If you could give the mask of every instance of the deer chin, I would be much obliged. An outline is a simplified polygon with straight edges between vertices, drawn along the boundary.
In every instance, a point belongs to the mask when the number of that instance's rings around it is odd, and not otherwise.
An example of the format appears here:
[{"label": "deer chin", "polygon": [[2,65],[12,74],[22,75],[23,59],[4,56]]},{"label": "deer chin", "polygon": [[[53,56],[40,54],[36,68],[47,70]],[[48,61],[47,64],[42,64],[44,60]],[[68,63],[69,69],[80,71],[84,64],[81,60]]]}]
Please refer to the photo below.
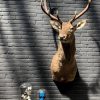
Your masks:
[{"label": "deer chin", "polygon": [[63,40],[59,40],[63,43],[70,43],[71,42],[70,39],[65,39]]},{"label": "deer chin", "polygon": [[66,40],[64,40],[60,42],[64,43],[70,43],[70,41]]}]

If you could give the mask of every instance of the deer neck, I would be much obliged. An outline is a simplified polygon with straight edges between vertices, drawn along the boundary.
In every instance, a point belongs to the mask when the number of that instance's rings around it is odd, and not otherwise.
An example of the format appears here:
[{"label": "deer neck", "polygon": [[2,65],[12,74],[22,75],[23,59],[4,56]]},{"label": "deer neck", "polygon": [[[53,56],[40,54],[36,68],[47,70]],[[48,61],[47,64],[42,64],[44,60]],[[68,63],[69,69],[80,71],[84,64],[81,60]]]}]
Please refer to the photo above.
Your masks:
[{"label": "deer neck", "polygon": [[75,50],[74,52],[75,48],[75,40],[73,40],[73,41],[69,43],[65,43],[59,42],[58,51],[59,56],[60,54],[61,60],[65,60],[65,61],[69,62],[73,59],[71,58],[75,58],[74,57],[75,52],[74,54]]}]

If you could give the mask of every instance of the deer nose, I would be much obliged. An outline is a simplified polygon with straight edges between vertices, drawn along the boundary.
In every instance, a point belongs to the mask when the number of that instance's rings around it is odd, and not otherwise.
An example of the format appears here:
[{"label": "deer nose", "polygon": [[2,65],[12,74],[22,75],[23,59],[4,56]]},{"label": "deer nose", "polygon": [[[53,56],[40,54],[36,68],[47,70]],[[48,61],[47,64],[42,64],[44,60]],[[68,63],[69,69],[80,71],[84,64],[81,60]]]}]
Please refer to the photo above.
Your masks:
[{"label": "deer nose", "polygon": [[64,40],[66,37],[67,36],[60,36],[60,40]]},{"label": "deer nose", "polygon": [[60,37],[60,40],[63,40],[63,37]]}]

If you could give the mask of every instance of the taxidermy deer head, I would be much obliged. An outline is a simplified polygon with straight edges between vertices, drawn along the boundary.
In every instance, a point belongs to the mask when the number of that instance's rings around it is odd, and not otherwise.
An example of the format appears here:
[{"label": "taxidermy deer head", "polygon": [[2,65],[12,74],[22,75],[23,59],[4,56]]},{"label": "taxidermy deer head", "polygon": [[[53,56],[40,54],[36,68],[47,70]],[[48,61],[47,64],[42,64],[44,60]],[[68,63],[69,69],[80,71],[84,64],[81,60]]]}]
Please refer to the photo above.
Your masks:
[{"label": "taxidermy deer head", "polygon": [[85,8],[78,14],[75,12],[75,15],[67,22],[65,22],[61,21],[61,20],[58,15],[58,10],[55,17],[54,15],[49,12],[51,12],[51,8],[48,9],[47,4],[47,0],[41,0],[41,7],[44,13],[50,17],[50,23],[53,29],[57,31],[58,33],[58,37],[60,41],[59,44],[58,49],[56,53],[53,57],[51,64],[51,71],[53,79],[53,80],[61,82],[66,82],[73,81],[75,77],[77,70],[76,62],[75,57],[75,49],[76,51],[75,44],[75,37],[74,32],[78,29],[80,29],[84,27],[86,23],[86,20],[82,20],[75,25],[72,24],[85,13],[88,9],[92,0],[88,0],[88,2]]}]

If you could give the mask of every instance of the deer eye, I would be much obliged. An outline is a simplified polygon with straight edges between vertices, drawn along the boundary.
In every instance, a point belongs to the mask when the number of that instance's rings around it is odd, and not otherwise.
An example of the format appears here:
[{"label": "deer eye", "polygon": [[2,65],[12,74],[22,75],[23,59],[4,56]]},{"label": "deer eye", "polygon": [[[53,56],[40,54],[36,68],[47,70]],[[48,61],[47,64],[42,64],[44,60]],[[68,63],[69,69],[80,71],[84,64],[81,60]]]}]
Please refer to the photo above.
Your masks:
[{"label": "deer eye", "polygon": [[58,29],[61,29],[61,26],[59,24]]}]

